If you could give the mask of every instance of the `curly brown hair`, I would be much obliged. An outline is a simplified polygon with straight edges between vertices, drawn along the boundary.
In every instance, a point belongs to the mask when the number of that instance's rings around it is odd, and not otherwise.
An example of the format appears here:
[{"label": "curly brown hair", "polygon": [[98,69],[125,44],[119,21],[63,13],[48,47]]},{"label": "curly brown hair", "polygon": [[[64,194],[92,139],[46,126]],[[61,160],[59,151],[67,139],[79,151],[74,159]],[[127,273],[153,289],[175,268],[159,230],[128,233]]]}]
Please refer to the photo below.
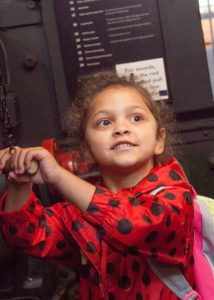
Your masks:
[{"label": "curly brown hair", "polygon": [[125,87],[134,89],[140,93],[143,99],[153,115],[157,123],[157,137],[159,137],[161,127],[166,129],[166,137],[164,151],[161,155],[154,157],[155,164],[160,163],[164,163],[169,157],[174,155],[173,145],[175,141],[175,132],[174,128],[175,122],[175,118],[173,113],[166,101],[154,101],[150,93],[143,87],[142,82],[137,82],[132,74],[129,79],[125,76],[118,76],[115,70],[105,70],[94,73],[80,81],[78,92],[72,102],[67,115],[66,121],[68,129],[68,134],[73,137],[77,138],[78,142],[84,149],[85,141],[85,131],[88,108],[96,95],[108,88],[114,86]]}]

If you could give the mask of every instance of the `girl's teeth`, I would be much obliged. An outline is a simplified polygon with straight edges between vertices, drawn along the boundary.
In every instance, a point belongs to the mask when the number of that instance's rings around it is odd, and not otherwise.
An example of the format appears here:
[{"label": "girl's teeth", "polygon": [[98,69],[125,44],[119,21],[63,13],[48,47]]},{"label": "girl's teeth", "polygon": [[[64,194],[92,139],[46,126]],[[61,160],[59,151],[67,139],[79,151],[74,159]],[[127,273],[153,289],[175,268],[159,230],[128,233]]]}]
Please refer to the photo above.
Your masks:
[{"label": "girl's teeth", "polygon": [[132,147],[132,145],[130,144],[120,144],[116,146],[115,145],[115,149],[123,148]]}]

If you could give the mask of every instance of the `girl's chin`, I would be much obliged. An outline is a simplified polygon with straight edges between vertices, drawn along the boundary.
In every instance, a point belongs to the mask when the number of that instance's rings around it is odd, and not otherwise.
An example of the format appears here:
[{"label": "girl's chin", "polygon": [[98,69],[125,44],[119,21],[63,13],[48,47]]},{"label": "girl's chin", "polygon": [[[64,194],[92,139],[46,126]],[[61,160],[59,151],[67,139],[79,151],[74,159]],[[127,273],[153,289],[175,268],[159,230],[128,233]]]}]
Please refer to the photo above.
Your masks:
[{"label": "girl's chin", "polygon": [[118,162],[115,164],[111,165],[109,169],[113,170],[116,173],[128,173],[136,171],[143,168],[144,167],[140,164],[141,165],[131,162],[127,162],[121,163],[123,162],[118,163]]},{"label": "girl's chin", "polygon": [[101,169],[106,170],[112,171],[116,173],[123,173],[123,174],[132,172],[149,170],[153,168],[153,159],[151,162],[150,158],[147,162],[137,161],[132,159],[128,160],[129,159],[123,160],[119,160],[118,158],[118,160],[113,162],[108,165],[101,167]]}]

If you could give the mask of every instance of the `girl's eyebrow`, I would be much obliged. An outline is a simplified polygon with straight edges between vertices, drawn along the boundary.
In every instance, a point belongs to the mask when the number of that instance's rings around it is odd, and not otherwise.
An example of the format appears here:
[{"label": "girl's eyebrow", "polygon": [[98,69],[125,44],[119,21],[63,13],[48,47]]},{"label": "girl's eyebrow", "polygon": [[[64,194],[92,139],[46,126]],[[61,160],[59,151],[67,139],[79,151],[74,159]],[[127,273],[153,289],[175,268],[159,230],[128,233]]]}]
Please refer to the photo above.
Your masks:
[{"label": "girl's eyebrow", "polygon": [[103,109],[105,110],[101,110],[93,114],[91,117],[93,119],[98,116],[103,114],[104,115],[110,115],[112,112],[113,111],[115,110]]},{"label": "girl's eyebrow", "polygon": [[[91,119],[93,119],[100,115],[105,115],[107,116],[112,114],[112,112],[113,114],[115,110],[113,108],[111,109],[104,109],[97,112],[91,116]],[[146,112],[145,108],[141,106],[137,105],[132,105],[127,107],[127,112],[129,112],[133,110],[138,109],[143,110],[141,111]]]},{"label": "girl's eyebrow", "polygon": [[128,108],[131,110],[138,109],[144,110],[145,112],[145,108],[139,105],[132,105]]}]

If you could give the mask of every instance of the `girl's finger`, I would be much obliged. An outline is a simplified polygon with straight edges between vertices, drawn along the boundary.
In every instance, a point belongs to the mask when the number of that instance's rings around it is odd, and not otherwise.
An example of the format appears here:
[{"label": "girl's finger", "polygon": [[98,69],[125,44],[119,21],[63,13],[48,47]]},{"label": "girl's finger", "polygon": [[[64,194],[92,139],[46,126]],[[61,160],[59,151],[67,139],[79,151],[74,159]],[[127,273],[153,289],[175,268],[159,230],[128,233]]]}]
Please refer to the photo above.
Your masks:
[{"label": "girl's finger", "polygon": [[8,147],[7,149],[1,150],[0,153],[0,169],[4,169],[5,166],[7,161],[10,159],[11,155]]},{"label": "girl's finger", "polygon": [[19,171],[19,155],[21,150],[22,149],[16,146],[11,153],[12,158],[11,165],[11,169],[12,169],[16,172],[18,173]]},{"label": "girl's finger", "polygon": [[35,152],[37,148],[29,148],[27,152],[26,151],[25,160],[25,167],[27,171],[29,168],[30,168],[32,160],[34,159]]},{"label": "girl's finger", "polygon": [[25,164],[26,158],[27,149],[19,149],[18,153],[17,151],[17,156],[16,160],[17,158],[16,164],[17,162],[17,170],[16,170],[18,174],[23,174],[25,172],[26,168]]},{"label": "girl's finger", "polygon": [[36,161],[35,155],[38,154],[38,150],[40,149],[35,148],[37,149],[28,149],[30,150],[26,152],[25,161],[25,167],[26,171],[29,175],[33,175],[36,174],[39,168],[39,163],[37,159]]},{"label": "girl's finger", "polygon": [[11,182],[23,183],[27,183],[31,182],[31,178],[27,175],[17,174],[16,173],[12,171],[13,172],[10,172],[8,176],[8,180]]}]

